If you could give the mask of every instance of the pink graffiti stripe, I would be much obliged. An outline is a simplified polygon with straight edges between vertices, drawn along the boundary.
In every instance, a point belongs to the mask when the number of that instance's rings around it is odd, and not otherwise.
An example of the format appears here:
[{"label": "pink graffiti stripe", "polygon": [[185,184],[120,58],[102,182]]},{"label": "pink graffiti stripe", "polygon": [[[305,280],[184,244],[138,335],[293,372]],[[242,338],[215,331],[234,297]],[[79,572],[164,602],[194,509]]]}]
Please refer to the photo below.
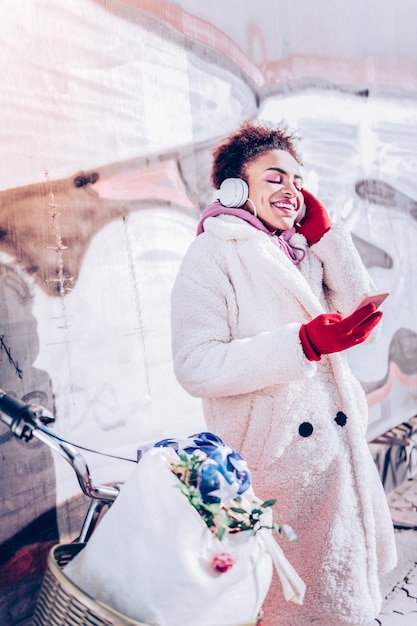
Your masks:
[{"label": "pink graffiti stripe", "polygon": [[169,24],[185,36],[220,52],[238,66],[254,83],[258,88],[276,84],[285,84],[305,79],[322,81],[350,86],[369,85],[397,87],[403,90],[417,91],[417,76],[416,65],[412,61],[393,55],[364,54],[359,58],[333,59],[310,55],[292,55],[277,60],[264,62],[258,67],[239,46],[227,35],[211,23],[188,13],[170,2],[149,0],[122,0],[127,4],[140,9]]},{"label": "pink graffiti stripe", "polygon": [[396,379],[401,385],[408,387],[417,387],[417,375],[407,375],[402,372],[397,364],[392,361],[389,366],[388,375],[387,379],[384,385],[373,391],[367,394],[368,405],[371,406],[381,403],[390,393]]},{"label": "pink graffiti stripe", "polygon": [[168,23],[177,30],[189,38],[199,42],[221,52],[243,70],[247,76],[251,78],[257,86],[265,86],[265,79],[263,74],[256,65],[247,56],[233,40],[211,23],[190,14],[184,11],[179,7],[169,2],[150,0],[122,0],[127,4],[141,9],[163,21]]},{"label": "pink graffiti stripe", "polygon": [[187,195],[186,189],[179,172],[176,162],[172,160],[168,160],[147,168],[134,170],[130,172],[105,179],[99,179],[94,185],[94,189],[100,197],[108,199],[127,200],[137,200],[154,199],[173,202],[179,205],[189,208],[194,208],[193,204]]},{"label": "pink graffiti stripe", "polygon": [[417,78],[416,67],[413,62],[393,56],[379,56],[366,54],[358,59],[334,59],[300,55],[293,55],[281,60],[267,63],[264,68],[264,78],[267,85],[278,83],[288,83],[296,80],[313,79],[351,86],[364,85],[381,85],[416,91],[417,87]]}]

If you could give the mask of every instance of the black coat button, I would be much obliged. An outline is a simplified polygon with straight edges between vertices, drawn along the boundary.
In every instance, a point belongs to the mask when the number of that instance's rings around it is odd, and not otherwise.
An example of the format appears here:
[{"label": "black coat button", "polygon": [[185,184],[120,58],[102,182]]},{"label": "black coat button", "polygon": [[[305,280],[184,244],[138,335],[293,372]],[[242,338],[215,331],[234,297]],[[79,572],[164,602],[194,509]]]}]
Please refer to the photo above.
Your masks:
[{"label": "black coat button", "polygon": [[343,412],[339,411],[335,419],[336,424],[337,424],[342,427],[345,426],[345,425],[347,421],[347,417]]},{"label": "black coat button", "polygon": [[303,422],[299,427],[299,432],[300,436],[305,437],[310,437],[313,432],[313,426],[311,423],[307,422]]}]

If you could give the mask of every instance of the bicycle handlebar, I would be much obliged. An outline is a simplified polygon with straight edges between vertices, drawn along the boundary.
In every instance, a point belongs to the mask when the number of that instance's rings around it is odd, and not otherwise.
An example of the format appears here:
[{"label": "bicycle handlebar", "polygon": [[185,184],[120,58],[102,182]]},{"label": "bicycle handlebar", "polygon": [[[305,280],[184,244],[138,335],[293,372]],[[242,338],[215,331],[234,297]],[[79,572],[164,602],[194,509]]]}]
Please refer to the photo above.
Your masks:
[{"label": "bicycle handlebar", "polygon": [[52,413],[45,408],[39,405],[24,403],[0,389],[0,413],[0,418],[10,429],[17,438],[29,441],[32,437],[33,430],[39,426],[54,421],[54,417]]},{"label": "bicycle handlebar", "polygon": [[102,486],[94,484],[86,461],[73,445],[63,440],[44,424],[54,421],[54,415],[44,407],[38,405],[26,404],[17,399],[0,389],[0,420],[9,427],[12,433],[18,438],[27,442],[34,437],[41,441],[58,453],[69,463],[75,472],[80,486],[84,494],[91,498],[113,503],[119,494],[120,489],[116,486]]}]

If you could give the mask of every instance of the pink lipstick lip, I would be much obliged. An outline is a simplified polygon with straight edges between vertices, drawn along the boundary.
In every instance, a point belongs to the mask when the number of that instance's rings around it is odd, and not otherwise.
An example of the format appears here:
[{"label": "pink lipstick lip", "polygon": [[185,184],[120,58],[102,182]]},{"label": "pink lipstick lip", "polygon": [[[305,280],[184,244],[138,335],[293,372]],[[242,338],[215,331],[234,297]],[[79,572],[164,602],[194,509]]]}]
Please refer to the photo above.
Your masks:
[{"label": "pink lipstick lip", "polygon": [[[296,213],[296,207],[292,204],[288,202],[278,201],[271,203],[274,208],[287,213]],[[286,205],[284,206],[277,206],[278,204],[281,205]]]}]

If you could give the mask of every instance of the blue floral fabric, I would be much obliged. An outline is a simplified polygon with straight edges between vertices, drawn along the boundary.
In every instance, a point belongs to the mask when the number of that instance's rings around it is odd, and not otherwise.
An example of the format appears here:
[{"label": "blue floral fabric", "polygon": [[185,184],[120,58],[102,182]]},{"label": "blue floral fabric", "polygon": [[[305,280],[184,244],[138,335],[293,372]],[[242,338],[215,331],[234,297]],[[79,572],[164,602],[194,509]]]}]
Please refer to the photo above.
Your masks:
[{"label": "blue floral fabric", "polygon": [[182,451],[189,455],[198,450],[208,455],[199,468],[197,486],[201,494],[203,502],[218,502],[232,499],[246,491],[251,485],[250,472],[246,462],[234,449],[227,445],[215,434],[208,432],[202,432],[186,438],[171,438],[162,440],[153,445],[157,447],[171,447],[178,453]]}]

